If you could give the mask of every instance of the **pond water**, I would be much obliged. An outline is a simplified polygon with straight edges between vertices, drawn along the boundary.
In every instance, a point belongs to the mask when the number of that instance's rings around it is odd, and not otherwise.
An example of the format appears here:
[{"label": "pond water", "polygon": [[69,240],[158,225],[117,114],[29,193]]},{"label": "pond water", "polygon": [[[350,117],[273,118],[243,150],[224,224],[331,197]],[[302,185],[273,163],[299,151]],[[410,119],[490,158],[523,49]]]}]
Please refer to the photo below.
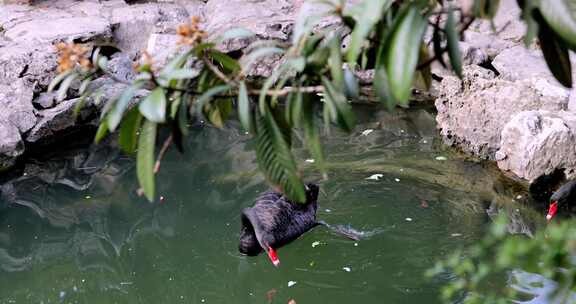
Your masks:
[{"label": "pond water", "polygon": [[[268,187],[257,171],[251,140],[233,123],[223,130],[207,127],[194,127],[187,141],[185,155],[169,150],[158,177],[158,190],[164,201],[151,204],[136,196],[137,185],[133,159],[122,155],[110,144],[70,150],[57,156],[41,155],[28,160],[21,176],[4,182],[0,218],[0,303],[287,303],[291,300],[302,303],[439,303],[439,288],[451,275],[429,280],[422,275],[437,260],[457,249],[476,242],[484,235],[494,214],[507,211],[512,219],[511,232],[531,234],[540,215],[535,211],[515,201],[527,196],[523,187],[512,187],[491,165],[467,160],[443,147],[435,129],[434,115],[425,109],[414,108],[406,112],[388,113],[369,106],[358,109],[361,123],[351,135],[334,129],[324,139],[330,178],[322,182],[318,217],[331,224],[345,225],[364,233],[364,238],[357,242],[345,239],[320,226],[278,251],[282,266],[276,270],[266,256],[244,257],[237,250],[241,209],[252,204],[255,197]],[[307,180],[320,180],[306,152],[297,141],[296,153]],[[532,303],[546,303],[534,295]],[[378,179],[366,179],[378,173]]]}]

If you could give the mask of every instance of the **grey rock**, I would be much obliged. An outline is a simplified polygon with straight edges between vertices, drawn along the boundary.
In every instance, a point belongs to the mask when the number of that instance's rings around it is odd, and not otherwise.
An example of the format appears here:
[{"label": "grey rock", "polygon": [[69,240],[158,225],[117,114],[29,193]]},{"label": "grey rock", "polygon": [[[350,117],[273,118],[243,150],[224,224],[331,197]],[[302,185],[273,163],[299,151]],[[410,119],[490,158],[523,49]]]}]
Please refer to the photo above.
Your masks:
[{"label": "grey rock", "polygon": [[495,36],[502,40],[512,42],[515,44],[520,44],[526,31],[526,27],[520,18],[521,16],[521,11],[516,0],[503,0],[500,1],[498,10],[496,15],[492,20],[495,30],[493,28],[490,20],[479,19],[470,26],[470,30],[476,32]]},{"label": "grey rock", "polygon": [[135,56],[146,48],[150,35],[154,33],[175,33],[176,29],[178,25],[189,21],[189,15],[186,9],[178,5],[166,4],[146,3],[116,8],[112,12],[111,20],[114,30],[114,39],[118,45],[123,51],[128,52],[131,56]]},{"label": "grey rock", "polygon": [[14,41],[30,41],[51,42],[59,40],[71,40],[83,42],[97,40],[107,40],[111,38],[111,32],[110,25],[106,19],[95,17],[78,17],[56,18],[51,18],[51,16],[46,16],[43,18],[39,18],[17,24],[5,32],[5,36]]},{"label": "grey rock", "polygon": [[50,140],[50,138],[58,133],[76,125],[77,123],[77,119],[80,121],[85,121],[89,115],[95,113],[95,108],[90,104],[84,105],[77,118],[73,114],[76,105],[81,99],[72,99],[64,101],[53,108],[42,110],[37,113],[39,117],[38,121],[26,136],[25,141],[33,143],[41,140],[43,141]]},{"label": "grey rock", "polygon": [[24,80],[27,85],[33,89],[35,93],[39,93],[47,88],[49,84],[56,75],[57,59],[57,51],[53,45],[46,43],[12,43],[0,48],[0,82],[8,83],[20,79]]},{"label": "grey rock", "polygon": [[[206,23],[206,29],[212,38],[234,28],[243,28],[251,31],[257,35],[260,39],[270,39],[287,40],[293,28],[296,9],[294,1],[282,0],[244,1],[243,0],[211,0],[206,5],[205,11]],[[225,46],[223,51],[233,51],[247,46],[252,40],[244,39],[233,44]]]},{"label": "grey rock", "polygon": [[499,152],[506,157],[498,161],[498,167],[503,170],[509,171],[522,178],[532,181],[542,175],[551,173],[557,169],[562,169],[569,179],[576,177],[576,113],[561,111],[557,112],[541,111],[525,111],[517,114],[503,127],[501,147]]},{"label": "grey rock", "polygon": [[465,151],[482,158],[495,159],[495,152],[500,148],[501,132],[504,126],[514,114],[522,111],[543,109],[557,111],[566,109],[568,100],[542,94],[534,87],[534,83],[530,81],[518,81],[514,82],[496,78],[491,71],[472,65],[465,67],[463,81],[459,81],[458,77],[448,76],[444,78],[438,89],[439,96],[435,103],[438,113],[436,118],[444,140],[448,144],[460,147]]},{"label": "grey rock", "polygon": [[26,132],[32,128],[36,122],[36,118],[34,114],[34,109],[32,103],[33,93],[32,89],[26,86],[23,80],[17,80],[9,84],[0,84],[0,108],[2,109],[0,112],[0,122],[5,123],[9,123],[16,127],[21,133]]},{"label": "grey rock", "polygon": [[24,145],[18,128],[9,122],[0,120],[0,171],[7,169],[13,166],[19,156],[23,154],[24,150]]},{"label": "grey rock", "polygon": [[133,62],[127,53],[115,53],[112,57],[108,62],[107,67],[107,71],[119,80],[124,81],[130,81],[134,79],[136,75],[133,66]]},{"label": "grey rock", "polygon": [[50,108],[56,105],[57,101],[57,92],[43,92],[45,93],[40,93],[38,97],[37,97],[33,100],[33,104],[37,106],[37,108],[45,109]]}]

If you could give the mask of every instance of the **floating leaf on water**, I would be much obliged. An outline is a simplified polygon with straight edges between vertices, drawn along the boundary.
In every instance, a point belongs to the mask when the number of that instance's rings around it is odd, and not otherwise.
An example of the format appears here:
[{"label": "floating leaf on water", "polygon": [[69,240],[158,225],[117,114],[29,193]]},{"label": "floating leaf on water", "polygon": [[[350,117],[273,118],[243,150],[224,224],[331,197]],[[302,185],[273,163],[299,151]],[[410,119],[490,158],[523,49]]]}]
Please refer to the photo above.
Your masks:
[{"label": "floating leaf on water", "polygon": [[287,285],[289,286],[287,287],[291,287],[293,286],[298,282],[294,281],[289,281]]},{"label": "floating leaf on water", "polygon": [[367,129],[361,132],[362,137],[363,136],[366,136],[373,132],[375,130],[371,129]]},{"label": "floating leaf on water", "polygon": [[378,180],[383,177],[383,174],[375,174],[371,175],[372,176],[366,178],[366,180]]}]

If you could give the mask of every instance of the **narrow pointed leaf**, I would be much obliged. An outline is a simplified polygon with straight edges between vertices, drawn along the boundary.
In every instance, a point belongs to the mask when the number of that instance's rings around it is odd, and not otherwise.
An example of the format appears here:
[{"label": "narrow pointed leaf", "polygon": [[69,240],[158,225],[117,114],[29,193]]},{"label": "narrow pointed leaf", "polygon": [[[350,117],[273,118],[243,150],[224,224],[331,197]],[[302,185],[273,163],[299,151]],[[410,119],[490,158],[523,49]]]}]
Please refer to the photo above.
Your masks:
[{"label": "narrow pointed leaf", "polygon": [[353,30],[351,34],[351,40],[348,47],[347,60],[350,65],[355,65],[361,52],[362,47],[364,46],[365,40],[371,32],[374,26],[380,19],[383,15],[383,12],[388,9],[392,2],[391,0],[368,0],[360,3],[353,7],[347,14],[355,19],[356,22]]},{"label": "narrow pointed leaf", "polygon": [[382,65],[375,70],[374,80],[373,82],[374,90],[380,101],[390,110],[391,110],[395,107],[397,103],[394,97],[391,92],[388,78],[386,70],[384,66]]},{"label": "narrow pointed leaf", "polygon": [[73,81],[77,78],[77,74],[72,74],[68,77],[61,83],[57,93],[57,100],[60,101],[64,100],[66,98],[68,90]]},{"label": "narrow pointed leaf", "polygon": [[153,201],[155,196],[154,157],[157,127],[156,123],[151,121],[145,120],[138,140],[137,163],[137,175],[139,183],[143,190],[144,194],[149,201]]},{"label": "narrow pointed leaf", "polygon": [[123,120],[120,129],[119,140],[119,144],[121,148],[125,153],[129,154],[133,154],[136,150],[138,139],[138,131],[141,125],[142,117],[138,109],[133,107],[128,113]]},{"label": "narrow pointed leaf", "polygon": [[243,28],[232,28],[217,37],[214,41],[217,45],[228,40],[233,39],[238,39],[249,38],[255,36],[255,33],[247,29]]},{"label": "narrow pointed leaf", "polygon": [[331,104],[333,108],[336,112],[336,121],[342,129],[348,132],[352,131],[355,125],[355,116],[350,105],[347,101],[344,95],[337,91],[331,82],[326,78],[322,76],[322,82],[326,90],[325,93],[325,97],[326,103]]},{"label": "narrow pointed leaf", "polygon": [[127,87],[121,95],[119,99],[114,103],[109,113],[107,121],[108,123],[108,127],[111,132],[114,132],[119,124],[130,102],[134,96],[136,92],[142,85],[141,83],[136,83]]},{"label": "narrow pointed leaf", "polygon": [[109,133],[108,125],[107,121],[108,117],[106,117],[101,121],[95,136],[94,142],[97,144]]},{"label": "narrow pointed leaf", "polygon": [[206,104],[216,96],[225,92],[231,89],[231,85],[225,84],[227,85],[221,85],[213,87],[209,89],[205,92],[197,99],[195,103],[196,111],[199,114],[201,114],[203,109]]},{"label": "narrow pointed leaf", "polygon": [[166,107],[167,103],[164,89],[160,87],[156,87],[139,105],[139,109],[141,114],[149,120],[157,123],[161,123],[165,121],[166,111]]},{"label": "narrow pointed leaf", "polygon": [[388,46],[385,50],[383,64],[386,66],[391,92],[395,100],[403,104],[407,103],[411,94],[411,88],[418,59],[420,45],[427,23],[415,7],[409,7],[404,13],[397,17],[393,30],[389,37]]},{"label": "narrow pointed leaf", "polygon": [[235,72],[239,70],[240,70],[241,67],[237,60],[234,59],[228,55],[224,53],[214,50],[210,52],[210,56],[216,61],[224,68],[231,72]]},{"label": "narrow pointed leaf", "polygon": [[71,74],[73,73],[73,70],[69,70],[69,71],[64,72],[57,75],[51,82],[48,87],[48,92],[52,92],[61,82]]},{"label": "narrow pointed leaf", "polygon": [[543,54],[546,62],[550,70],[556,79],[564,86],[568,88],[572,88],[572,73],[570,59],[568,49],[561,39],[549,28],[545,22],[541,22],[539,26],[539,32],[538,36]]},{"label": "narrow pointed leaf", "polygon": [[456,28],[456,23],[453,9],[450,7],[445,27],[445,31],[447,36],[447,44],[449,57],[452,68],[458,77],[462,79],[462,61],[460,52],[459,47],[459,35]]},{"label": "narrow pointed leaf", "polygon": [[555,33],[567,43],[573,51],[576,51],[576,1],[570,0],[540,0],[540,10],[549,27],[553,29]]},{"label": "narrow pointed leaf", "polygon": [[238,103],[238,111],[239,119],[244,129],[248,132],[252,133],[254,132],[254,128],[252,116],[252,112],[250,102],[248,95],[246,86],[244,82],[242,81],[239,86]]},{"label": "narrow pointed leaf", "polygon": [[273,113],[267,108],[265,114],[260,116],[257,126],[256,154],[259,166],[261,170],[270,182],[280,189],[288,198],[294,201],[304,203],[306,198],[304,185],[298,175],[296,164],[292,156],[288,139],[290,136],[290,128],[284,129],[280,127],[283,124],[278,124]]}]

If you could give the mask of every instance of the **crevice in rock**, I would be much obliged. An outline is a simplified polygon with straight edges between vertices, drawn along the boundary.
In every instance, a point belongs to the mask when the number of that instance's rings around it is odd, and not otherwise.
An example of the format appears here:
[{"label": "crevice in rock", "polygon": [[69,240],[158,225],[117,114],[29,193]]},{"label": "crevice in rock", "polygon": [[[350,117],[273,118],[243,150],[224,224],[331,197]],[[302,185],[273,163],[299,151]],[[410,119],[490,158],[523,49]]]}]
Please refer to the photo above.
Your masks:
[{"label": "crevice in rock", "polygon": [[560,187],[562,183],[566,182],[566,177],[564,173],[565,169],[563,168],[556,168],[552,173],[538,177],[532,183],[529,188],[530,193],[533,199],[538,202],[547,203],[550,197],[554,191]]},{"label": "crevice in rock", "polygon": [[477,65],[479,66],[486,69],[491,71],[494,72],[495,75],[498,76],[500,75],[500,72],[492,65],[492,61],[486,61],[479,64]]}]

